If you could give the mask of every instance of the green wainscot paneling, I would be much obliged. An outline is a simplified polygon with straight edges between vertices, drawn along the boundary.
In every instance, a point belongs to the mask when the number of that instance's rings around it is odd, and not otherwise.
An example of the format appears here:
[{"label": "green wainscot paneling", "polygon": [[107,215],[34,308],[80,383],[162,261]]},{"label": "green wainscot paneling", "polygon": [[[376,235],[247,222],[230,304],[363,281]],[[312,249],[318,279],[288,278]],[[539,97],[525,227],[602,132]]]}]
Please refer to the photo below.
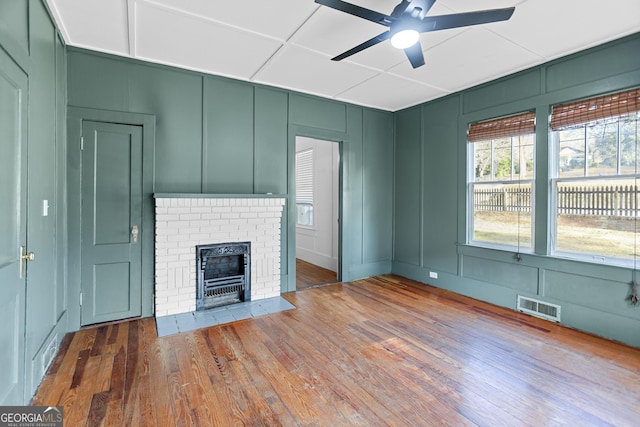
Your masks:
[{"label": "green wainscot paneling", "polygon": [[204,114],[205,118],[203,148],[203,192],[216,193],[253,193],[254,145],[254,85],[217,78],[205,78],[204,87]]},{"label": "green wainscot paneling", "polygon": [[300,125],[346,133],[346,105],[342,103],[336,102],[315,97],[297,94],[291,94],[289,116],[290,123]]},{"label": "green wainscot paneling", "polygon": [[20,63],[29,56],[29,2],[24,0],[14,1],[16,0],[2,0],[0,3],[0,45],[12,56]]},{"label": "green wainscot paneling", "polygon": [[423,167],[425,172],[422,183],[423,199],[423,215],[422,234],[423,260],[422,264],[453,274],[457,274],[457,222],[452,219],[457,218],[458,206],[458,177],[462,176],[458,168],[458,115],[460,100],[458,96],[452,96],[423,107]]},{"label": "green wainscot paneling", "polygon": [[129,111],[129,92],[128,73],[131,68],[130,63],[100,55],[93,54],[86,51],[69,48],[67,57],[68,65],[68,105],[118,111]]},{"label": "green wainscot paneling", "polygon": [[503,79],[491,84],[483,85],[473,89],[463,92],[463,112],[465,114],[492,107],[540,95],[542,90],[541,85],[541,70],[537,68],[535,69],[520,73],[508,78]]},{"label": "green wainscot paneling", "polygon": [[287,186],[287,172],[288,94],[283,91],[257,87],[255,91],[255,149],[254,182],[254,193],[260,193],[286,194]]},{"label": "green wainscot paneling", "polygon": [[593,309],[568,303],[563,303],[561,310],[562,324],[579,329],[604,337],[625,343],[636,347],[640,347],[640,334],[637,333],[640,328],[640,322],[631,318],[619,316],[616,312],[610,313],[601,310]]},{"label": "green wainscot paneling", "polygon": [[413,108],[395,113],[395,164],[394,171],[395,175],[394,190],[394,260],[405,263],[416,265],[420,264],[421,197],[421,108]]},{"label": "green wainscot paneling", "polygon": [[631,305],[628,300],[631,291],[630,282],[621,282],[595,277],[548,270],[544,272],[544,288],[543,296],[560,301],[565,301],[578,306],[588,307],[602,311],[613,313],[619,316],[624,316],[640,320],[640,309]]},{"label": "green wainscot paneling", "polygon": [[546,69],[546,90],[550,92],[600,80],[632,71],[640,70],[640,38],[636,35],[605,46],[586,51],[550,64]]},{"label": "green wainscot paneling", "polygon": [[[29,251],[35,252],[38,261],[28,265],[26,338],[27,360],[31,359],[41,346],[51,330],[56,324],[60,310],[56,305],[62,302],[56,300],[57,287],[64,284],[55,282],[55,273],[58,260],[56,256],[57,221],[56,214],[56,147],[55,143],[56,131],[56,43],[57,37],[55,28],[44,6],[39,2],[30,2],[30,49],[32,65],[29,74],[29,97],[28,168],[27,245]],[[49,206],[47,215],[43,215],[43,206],[45,199]],[[32,379],[28,384],[39,379]]]},{"label": "green wainscot paneling", "polygon": [[364,180],[363,195],[363,263],[370,263],[391,260],[392,254],[393,170],[393,146],[392,117],[390,113],[364,109],[363,166],[363,176]]},{"label": "green wainscot paneling", "polygon": [[350,265],[348,273],[350,278],[349,280],[356,280],[375,276],[390,273],[392,269],[392,264],[391,260],[387,260],[383,261],[377,262]]},{"label": "green wainscot paneling", "polygon": [[347,266],[361,264],[363,255],[363,205],[362,201],[363,195],[364,170],[363,157],[363,125],[364,115],[363,108],[347,105],[347,133],[341,145],[342,185],[342,196],[343,214],[341,218],[342,245],[341,252],[343,260],[342,271],[342,280],[350,280],[352,276]]},{"label": "green wainscot paneling", "polygon": [[538,269],[513,263],[507,263],[483,258],[479,258],[466,255],[463,259],[462,277],[498,285],[528,294],[536,295],[538,288]]},{"label": "green wainscot paneling", "polygon": [[130,99],[130,111],[152,114],[156,116],[155,192],[202,192],[202,77],[193,73],[135,63],[129,65]]},{"label": "green wainscot paneling", "polygon": [[[457,293],[504,307],[515,309],[516,305],[517,295],[522,292],[520,291],[487,281],[482,281],[454,275],[444,272],[440,272],[428,266],[421,267],[396,261],[397,262],[393,262],[392,272],[404,277],[408,277],[421,282]],[[429,277],[431,272],[439,273],[437,279]]]},{"label": "green wainscot paneling", "polygon": [[[59,35],[56,39],[56,75],[55,94],[56,104],[55,108],[56,120],[56,135],[55,139],[56,155],[56,189],[54,198],[56,202],[54,206],[56,218],[56,254],[57,258],[56,273],[56,291],[55,295],[56,319],[61,319],[67,308],[66,289],[65,283],[66,279],[66,253],[67,241],[66,212],[67,204],[63,202],[66,195],[66,146],[66,95],[67,91],[66,80],[66,56],[65,47]],[[66,328],[66,318],[63,326]]]}]

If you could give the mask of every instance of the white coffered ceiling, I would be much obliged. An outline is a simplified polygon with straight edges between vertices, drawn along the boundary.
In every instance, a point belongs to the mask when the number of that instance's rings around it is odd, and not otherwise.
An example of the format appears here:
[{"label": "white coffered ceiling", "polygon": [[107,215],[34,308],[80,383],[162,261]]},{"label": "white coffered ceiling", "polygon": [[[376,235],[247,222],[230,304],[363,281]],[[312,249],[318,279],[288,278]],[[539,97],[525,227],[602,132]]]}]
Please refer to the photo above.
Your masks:
[{"label": "white coffered ceiling", "polygon": [[[515,13],[509,21],[423,34],[421,39],[426,65],[413,70],[402,51],[394,48],[386,41],[340,62],[330,61],[333,57],[384,31],[386,27],[318,5],[309,0],[47,0],[65,40],[70,45],[293,90],[371,107],[394,111],[443,96],[568,54],[640,31],[640,0],[634,0],[439,0],[427,15],[436,15],[515,6]],[[400,0],[351,0],[350,2],[388,15]]]}]

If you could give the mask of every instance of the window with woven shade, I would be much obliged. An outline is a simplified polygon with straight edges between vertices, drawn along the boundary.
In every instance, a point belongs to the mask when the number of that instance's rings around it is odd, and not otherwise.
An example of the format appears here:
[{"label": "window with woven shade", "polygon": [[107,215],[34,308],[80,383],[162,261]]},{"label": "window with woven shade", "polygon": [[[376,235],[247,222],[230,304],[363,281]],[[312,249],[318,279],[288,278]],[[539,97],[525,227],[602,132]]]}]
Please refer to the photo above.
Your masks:
[{"label": "window with woven shade", "polygon": [[640,127],[640,88],[552,106],[550,124],[552,149],[550,151],[552,167],[552,219],[551,240],[553,253],[571,257],[610,264],[622,264],[637,257],[637,239],[639,159]]},{"label": "window with woven shade", "polygon": [[535,112],[526,112],[520,114],[479,122],[471,123],[468,132],[468,201],[469,207],[468,230],[468,243],[476,245],[511,249],[518,251],[533,251],[533,215],[535,156]]}]

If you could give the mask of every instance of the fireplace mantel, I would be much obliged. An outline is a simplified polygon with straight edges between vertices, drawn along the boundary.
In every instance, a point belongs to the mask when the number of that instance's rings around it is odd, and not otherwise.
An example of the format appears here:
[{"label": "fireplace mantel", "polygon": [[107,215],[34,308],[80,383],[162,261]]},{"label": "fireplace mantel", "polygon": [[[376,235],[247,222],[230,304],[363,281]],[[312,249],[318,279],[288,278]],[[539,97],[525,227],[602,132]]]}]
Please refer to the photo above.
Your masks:
[{"label": "fireplace mantel", "polygon": [[269,199],[274,198],[285,198],[288,196],[281,194],[266,193],[262,194],[246,194],[240,193],[236,194],[214,193],[154,193],[153,197],[157,199],[166,198],[189,199],[254,199],[265,198]]},{"label": "fireplace mantel", "polygon": [[195,249],[196,245],[232,242],[251,242],[252,251],[251,276],[251,301],[280,296],[281,223],[286,196],[269,194],[210,194],[188,193],[154,193],[156,230],[155,249],[155,317],[195,311],[196,305],[196,258]]}]

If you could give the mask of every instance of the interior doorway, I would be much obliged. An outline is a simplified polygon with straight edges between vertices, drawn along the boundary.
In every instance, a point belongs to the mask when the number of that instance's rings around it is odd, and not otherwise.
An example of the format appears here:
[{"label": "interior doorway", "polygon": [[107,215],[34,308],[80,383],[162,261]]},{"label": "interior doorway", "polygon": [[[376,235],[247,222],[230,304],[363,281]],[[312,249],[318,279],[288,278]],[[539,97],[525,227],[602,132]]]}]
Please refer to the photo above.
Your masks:
[{"label": "interior doorway", "polygon": [[340,145],[336,142],[298,136],[296,142],[295,168],[296,174],[296,289],[302,289],[328,283],[333,283],[340,280],[339,266],[340,250],[339,238],[340,188]]}]

